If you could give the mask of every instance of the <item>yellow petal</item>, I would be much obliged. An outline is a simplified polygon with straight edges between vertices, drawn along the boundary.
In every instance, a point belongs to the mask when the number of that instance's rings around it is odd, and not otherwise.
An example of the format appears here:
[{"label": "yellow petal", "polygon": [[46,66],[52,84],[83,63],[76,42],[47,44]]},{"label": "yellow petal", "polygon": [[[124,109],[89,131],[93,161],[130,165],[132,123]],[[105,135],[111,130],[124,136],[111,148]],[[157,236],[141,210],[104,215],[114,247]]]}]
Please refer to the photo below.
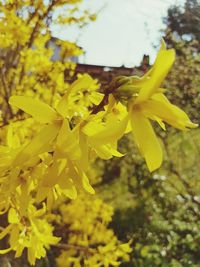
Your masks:
[{"label": "yellow petal", "polygon": [[154,64],[153,68],[147,81],[140,90],[139,95],[135,101],[135,104],[142,102],[148,99],[155,93],[158,91],[161,84],[165,78],[172,66],[174,62],[175,58],[175,53],[174,49],[172,49],[166,50],[162,48],[158,53],[157,57]]},{"label": "yellow petal", "polygon": [[104,130],[101,131],[91,137],[90,136],[91,141],[96,143],[97,144],[104,144],[111,143],[111,142],[119,140],[124,134],[125,131],[127,127],[128,119],[128,114],[124,119],[120,121],[114,116],[112,117],[114,118],[107,123],[106,124]]},{"label": "yellow petal", "polygon": [[141,112],[136,110],[132,110],[131,114],[130,112],[132,129],[135,140],[140,150],[146,161],[148,167],[150,171],[153,171],[160,167],[163,159],[162,150],[161,146],[149,121],[149,120],[144,117],[141,113]]},{"label": "yellow petal", "polygon": [[87,135],[89,136],[89,140],[94,144],[98,146],[105,144],[111,143],[111,142],[119,140],[123,135],[126,130],[128,122],[128,116],[124,117],[120,122],[116,117],[117,116],[113,116],[112,120],[110,120],[104,125],[101,124],[103,123],[95,122],[90,122],[86,125],[84,126],[82,131]]},{"label": "yellow petal", "polygon": [[21,186],[21,193],[19,199],[19,207],[20,215],[21,217],[26,216],[27,212],[28,204],[30,199],[29,188],[29,184],[27,183],[22,183]]},{"label": "yellow petal", "polygon": [[79,140],[79,144],[81,151],[81,156],[79,160],[78,159],[78,163],[81,169],[86,171],[88,169],[89,161],[89,154],[88,139],[86,135],[82,133],[80,133]]},{"label": "yellow petal", "polygon": [[30,97],[26,96],[11,96],[9,100],[9,102],[11,105],[16,107],[22,110],[32,116],[33,118],[42,123],[49,123],[54,121],[57,117],[57,113],[48,105],[41,101],[37,99],[34,99]]},{"label": "yellow petal", "polygon": [[131,123],[129,119],[127,126],[126,131],[125,129],[125,134],[126,134],[132,131]]},{"label": "yellow petal", "polygon": [[36,257],[35,248],[31,247],[29,247],[28,250],[28,261],[30,264],[31,265],[35,265]]},{"label": "yellow petal", "polygon": [[88,178],[84,172],[81,173],[82,179],[82,184],[84,189],[91,194],[95,194],[95,190],[94,189],[91,185]]},{"label": "yellow petal", "polygon": [[42,208],[37,210],[34,214],[34,217],[40,217],[46,213],[46,207],[45,203],[42,203],[43,207]]},{"label": "yellow petal", "polygon": [[68,179],[72,179],[73,182],[77,188],[81,188],[80,184],[81,184],[80,182],[81,178],[76,167],[73,163],[74,162],[68,161],[68,167],[69,169],[67,173],[67,177]]},{"label": "yellow petal", "polygon": [[58,184],[62,190],[62,192],[63,194],[71,199],[76,199],[77,197],[77,191],[72,179],[68,178],[66,173],[65,176],[61,177],[61,178],[58,183]]},{"label": "yellow petal", "polygon": [[81,157],[81,151],[79,145],[79,141],[74,132],[70,129],[69,124],[69,122],[65,119],[59,132],[57,139],[57,143],[56,152],[58,156],[59,157],[63,158],[68,157],[72,160],[75,160]]},{"label": "yellow petal", "polygon": [[48,196],[50,188],[48,187],[44,187],[41,185],[40,185],[37,191],[36,197],[36,201],[39,202],[41,202]]},{"label": "yellow petal", "polygon": [[0,232],[0,240],[4,238],[10,231],[12,229],[12,225],[10,224]]},{"label": "yellow petal", "polygon": [[156,121],[163,130],[166,131],[166,127],[164,122],[162,121],[163,120],[156,116],[153,116],[151,119]]},{"label": "yellow petal", "polygon": [[14,208],[10,208],[9,212],[8,213],[8,222],[10,223],[17,224],[21,221],[19,221],[19,217],[18,214]]},{"label": "yellow petal", "polygon": [[57,106],[56,109],[60,115],[61,114],[64,118],[65,117],[68,115],[68,108],[69,108],[68,104],[68,100],[70,93],[74,91],[78,91],[84,88],[86,88],[87,89],[93,81],[93,80],[88,74],[84,74],[84,75],[80,77],[75,81],[71,84],[67,91],[67,93],[62,97]]},{"label": "yellow petal", "polygon": [[58,134],[60,127],[60,125],[56,124],[51,124],[43,127],[42,129],[33,139],[16,157],[16,158],[13,163],[14,166],[23,164],[27,161],[31,159],[30,158],[40,154],[44,152],[49,152],[47,151],[51,150],[51,142],[55,139],[57,134]]},{"label": "yellow petal", "polygon": [[84,171],[79,167],[75,165],[71,162],[68,162],[69,168],[68,177],[72,179],[74,184],[75,184],[78,189],[80,189],[81,188],[80,183],[84,189],[88,192],[92,194],[96,193],[95,192],[92,186],[90,185],[89,180]]},{"label": "yellow petal", "polygon": [[51,167],[49,167],[45,175],[44,176],[42,185],[46,187],[52,187],[56,184],[58,183],[60,177],[59,177],[66,166],[67,161],[64,159],[55,159]]},{"label": "yellow petal", "polygon": [[51,188],[48,193],[47,200],[47,210],[52,210],[54,204],[56,199],[57,199],[57,194],[54,188]]},{"label": "yellow petal", "polygon": [[97,120],[92,121],[92,120],[88,122],[81,128],[83,129],[81,129],[84,134],[89,137],[95,136],[97,134],[105,129],[102,123],[100,122],[102,121],[95,121]]},{"label": "yellow petal", "polygon": [[96,146],[94,147],[95,151],[99,157],[106,160],[112,158],[113,156],[120,157],[125,156],[122,154],[114,148],[109,144],[107,145]]},{"label": "yellow petal", "polygon": [[25,246],[24,245],[23,243],[21,244],[18,243],[16,248],[15,249],[16,251],[15,255],[16,259],[17,257],[21,257],[23,251]]},{"label": "yellow petal", "polygon": [[143,112],[148,116],[151,117],[151,115],[156,116],[174,127],[178,129],[184,130],[188,128],[196,128],[198,125],[191,122],[189,118],[185,112],[176,106],[170,103],[164,95],[160,94],[156,96],[151,100],[145,101],[142,105]]},{"label": "yellow petal", "polygon": [[102,100],[104,96],[104,94],[97,92],[93,92],[89,97],[89,98],[91,102],[92,103],[96,105],[98,105]]},{"label": "yellow petal", "polygon": [[21,231],[20,227],[17,227],[20,225],[15,225],[12,229],[10,233],[10,236],[9,241],[10,247],[15,248],[16,248],[16,246],[19,240],[20,232]]},{"label": "yellow petal", "polygon": [[10,248],[0,250],[0,255],[6,254],[12,250],[11,246]]}]

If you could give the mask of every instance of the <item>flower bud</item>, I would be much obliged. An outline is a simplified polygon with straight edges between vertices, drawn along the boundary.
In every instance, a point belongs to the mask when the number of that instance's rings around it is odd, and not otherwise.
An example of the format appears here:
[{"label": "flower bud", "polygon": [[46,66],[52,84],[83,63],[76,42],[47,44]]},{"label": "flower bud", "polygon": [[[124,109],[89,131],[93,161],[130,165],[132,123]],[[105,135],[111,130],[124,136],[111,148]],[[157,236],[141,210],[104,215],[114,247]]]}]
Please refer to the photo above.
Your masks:
[{"label": "flower bud", "polygon": [[112,84],[114,93],[113,94],[117,100],[122,101],[126,100],[126,101],[130,100],[130,98],[134,97],[135,94],[138,93],[138,88],[133,84],[132,77],[120,76],[118,76],[113,80],[111,84]]}]

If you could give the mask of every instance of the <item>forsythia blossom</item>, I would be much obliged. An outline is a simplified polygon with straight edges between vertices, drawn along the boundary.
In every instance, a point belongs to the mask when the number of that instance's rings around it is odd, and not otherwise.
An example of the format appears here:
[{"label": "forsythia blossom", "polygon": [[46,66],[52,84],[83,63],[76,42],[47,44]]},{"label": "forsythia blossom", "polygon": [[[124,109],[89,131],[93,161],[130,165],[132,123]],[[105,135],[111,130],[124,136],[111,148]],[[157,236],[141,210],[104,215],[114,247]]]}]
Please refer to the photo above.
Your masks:
[{"label": "forsythia blossom", "polygon": [[15,250],[15,257],[20,257],[24,249],[27,248],[28,254],[28,260],[32,266],[35,264],[36,259],[40,259],[41,257],[45,257],[46,253],[46,248],[48,249],[50,245],[55,244],[59,242],[60,238],[54,237],[52,234],[53,227],[43,218],[39,218],[45,213],[45,206],[42,210],[37,210],[34,206],[30,204],[27,208],[27,215],[21,217],[20,212],[13,208],[10,208],[8,214],[8,221],[9,225],[0,233],[0,239],[4,238],[8,233],[10,236],[9,240],[10,248],[2,250],[0,250],[0,254],[5,254],[11,250]]},{"label": "forsythia blossom", "polygon": [[[166,90],[161,87],[162,82],[168,73],[175,59],[175,53],[174,49],[167,50],[164,41],[163,42],[154,64],[152,68],[141,78],[136,76],[130,77],[129,78],[123,77],[119,80],[121,84],[116,90],[115,96],[119,101],[121,96],[123,101],[126,99],[129,122],[127,131],[132,130],[134,139],[146,161],[148,167],[150,171],[154,171],[155,169],[159,168],[163,160],[162,147],[154,131],[150,121],[151,120],[156,121],[165,131],[165,122],[178,129],[183,130],[190,128],[196,128],[198,125],[191,122],[186,113],[175,105],[171,104],[163,93]],[[108,132],[112,130],[111,127]]]},{"label": "forsythia blossom", "polygon": [[[7,0],[0,3],[0,87],[1,91],[0,100],[0,248],[0,255],[11,252],[15,257],[26,258],[31,265],[35,265],[37,260],[48,256],[47,251],[54,248],[61,252],[57,260],[57,266],[82,266],[82,261],[88,267],[113,265],[117,266],[123,261],[128,260],[131,251],[130,242],[122,245],[108,225],[111,220],[112,208],[96,197],[91,196],[95,192],[89,175],[92,161],[98,156],[104,159],[108,159],[114,156],[122,157],[121,153],[117,151],[117,140],[122,137],[126,128],[128,113],[125,106],[116,102],[112,94],[103,109],[104,95],[97,80],[86,74],[78,74],[76,80],[72,83],[76,64],[71,61],[72,57],[81,55],[82,51],[75,43],[52,38],[50,24],[61,24],[65,25],[73,23],[83,25],[88,21],[96,18],[86,10],[79,10],[78,4],[82,0],[34,1],[27,0],[21,1]],[[113,127],[114,133],[106,137],[107,133],[107,127]],[[29,119],[25,113],[32,115]],[[52,12],[59,14],[55,17]],[[94,107],[98,109],[94,114]]]},{"label": "forsythia blossom", "polygon": [[[112,231],[113,230],[106,228],[111,221],[113,213],[112,207],[106,204],[101,200],[96,197],[87,195],[80,195],[79,198],[67,205],[60,205],[59,207],[62,217],[61,225],[68,225],[72,234],[68,238],[69,248],[61,251],[61,253],[56,260],[59,267],[70,267],[74,263],[78,267],[84,266],[87,267],[97,267],[120,266],[120,258],[128,261],[131,250],[130,243],[121,244]],[[80,246],[80,249],[78,253],[78,258],[76,252],[71,248],[76,244]],[[73,232],[79,233],[75,237]],[[84,215],[90,210],[88,216]],[[78,208],[79,212],[76,212]],[[91,202],[93,203],[91,207]]]}]

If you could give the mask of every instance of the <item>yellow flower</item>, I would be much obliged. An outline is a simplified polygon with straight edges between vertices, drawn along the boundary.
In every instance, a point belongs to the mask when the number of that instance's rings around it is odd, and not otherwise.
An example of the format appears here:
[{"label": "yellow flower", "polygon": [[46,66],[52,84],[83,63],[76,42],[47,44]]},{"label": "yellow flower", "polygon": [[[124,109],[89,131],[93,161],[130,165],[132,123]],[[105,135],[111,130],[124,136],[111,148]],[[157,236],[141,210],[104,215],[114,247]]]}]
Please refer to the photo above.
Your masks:
[{"label": "yellow flower", "polygon": [[[62,217],[62,222],[65,227],[69,227],[70,231],[69,230],[68,242],[71,246],[76,245],[80,246],[85,249],[85,250],[77,254],[76,249],[71,249],[61,250],[61,253],[56,260],[58,267],[79,266],[96,267],[119,266],[121,261],[129,261],[129,255],[132,250],[130,246],[131,242],[122,244],[114,234],[113,230],[108,228],[108,226],[112,219],[113,211],[113,207],[104,203],[99,197],[82,194],[75,200],[66,205],[64,203],[59,206],[59,210]],[[90,212],[85,216],[89,208]],[[88,257],[85,257],[85,254],[88,253]],[[85,220],[82,220],[83,216]]]},{"label": "yellow flower", "polygon": [[84,75],[79,78],[69,87],[67,92],[58,103],[55,109],[44,103],[42,101],[25,96],[12,96],[9,101],[11,105],[21,109],[32,116],[36,120],[45,125],[39,133],[25,147],[21,149],[12,162],[12,166],[23,166],[33,158],[45,152],[54,152],[51,166],[46,170],[39,190],[40,200],[42,200],[50,194],[56,185],[57,192],[63,191],[63,193],[71,198],[76,198],[77,193],[76,188],[80,187],[93,194],[94,194],[94,190],[91,186],[88,178],[85,172],[88,166],[81,168],[84,164],[82,162],[84,158],[81,144],[79,145],[79,135],[78,126],[71,130],[69,124],[68,102],[70,93],[79,90],[83,87],[85,88],[91,84],[92,78],[88,75]]},{"label": "yellow flower", "polygon": [[28,160],[30,156],[34,156],[46,152],[51,151],[50,145],[56,138],[59,133],[62,129],[63,122],[66,121],[68,124],[68,99],[71,92],[78,90],[84,86],[87,87],[91,83],[92,79],[89,75],[84,75],[73,83],[71,85],[68,89],[66,94],[64,95],[58,103],[56,109],[54,109],[47,104],[37,99],[32,98],[27,96],[14,96],[10,97],[9,103],[13,106],[18,108],[29,114],[36,120],[42,124],[47,124],[43,128],[33,139],[21,152],[17,157],[14,163],[16,165],[22,164]]},{"label": "yellow flower", "polygon": [[109,159],[113,157],[113,156],[120,157],[124,155],[117,151],[117,141],[123,136],[126,131],[128,120],[128,113],[125,106],[123,106],[120,102],[116,104],[116,100],[111,96],[109,99],[109,103],[107,106],[105,111],[100,112],[97,114],[93,114],[87,118],[87,120],[83,126],[81,130],[85,136],[90,148],[92,148],[100,158],[105,159]]},{"label": "yellow flower", "polygon": [[163,93],[164,90],[160,87],[162,82],[168,73],[175,59],[175,53],[174,49],[167,50],[164,41],[159,52],[152,68],[141,78],[133,78],[133,83],[135,86],[135,91],[138,90],[138,94],[129,102],[129,116],[131,123],[133,135],[142,155],[143,155],[150,171],[153,171],[161,166],[163,158],[162,149],[159,141],[151,125],[150,120],[157,121],[162,128],[165,129],[165,122],[178,129],[184,130],[188,128],[194,128],[198,126],[191,122],[186,113],[182,110],[169,102]]},{"label": "yellow flower", "polygon": [[35,265],[35,260],[46,256],[46,249],[49,249],[49,246],[59,243],[60,238],[53,236],[53,228],[44,218],[40,218],[45,214],[46,210],[45,205],[43,205],[43,208],[38,210],[31,204],[29,203],[26,216],[22,216],[19,211],[11,207],[8,213],[8,220],[9,224],[4,230],[0,232],[0,240],[4,238],[4,237],[8,235],[10,236],[9,240],[10,248],[0,250],[0,254],[5,254],[12,250],[15,251],[15,257],[20,257],[26,247],[27,251],[28,260],[31,265]]}]

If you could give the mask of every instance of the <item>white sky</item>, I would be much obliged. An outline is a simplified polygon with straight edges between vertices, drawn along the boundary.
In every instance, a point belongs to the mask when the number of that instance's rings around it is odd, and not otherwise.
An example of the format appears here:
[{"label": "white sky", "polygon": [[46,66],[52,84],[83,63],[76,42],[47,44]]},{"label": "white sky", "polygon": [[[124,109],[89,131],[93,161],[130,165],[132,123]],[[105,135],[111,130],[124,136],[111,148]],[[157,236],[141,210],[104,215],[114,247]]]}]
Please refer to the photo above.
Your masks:
[{"label": "white sky", "polygon": [[167,8],[173,4],[183,5],[185,1],[183,0],[85,0],[83,5],[93,10],[97,10],[102,9],[96,21],[89,24],[80,32],[75,28],[54,28],[54,35],[63,39],[74,41],[75,39],[78,43],[86,52],[85,56],[79,59],[82,63],[112,66],[119,66],[123,65],[131,67],[139,64],[144,54],[150,54],[151,62],[154,60],[156,53],[156,49],[152,48],[154,44],[158,47],[161,36],[160,30],[164,27],[162,19],[167,13]]}]

